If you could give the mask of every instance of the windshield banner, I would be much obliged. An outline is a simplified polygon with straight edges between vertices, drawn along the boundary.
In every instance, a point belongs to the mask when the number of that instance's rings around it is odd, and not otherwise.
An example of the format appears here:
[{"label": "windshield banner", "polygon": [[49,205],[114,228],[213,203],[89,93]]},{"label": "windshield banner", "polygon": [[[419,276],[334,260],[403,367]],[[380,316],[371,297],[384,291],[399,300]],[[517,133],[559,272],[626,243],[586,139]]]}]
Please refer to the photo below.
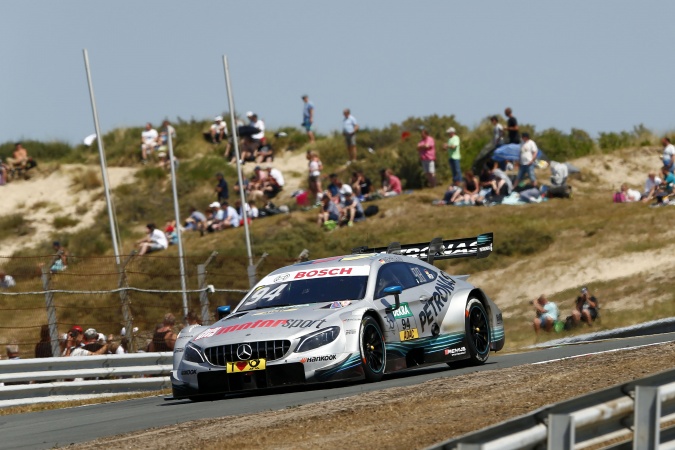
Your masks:
[{"label": "windshield banner", "polygon": [[278,274],[269,275],[262,280],[260,285],[267,285],[277,283],[299,280],[322,278],[344,276],[367,276],[370,270],[370,266],[363,265],[359,266],[352,266],[332,267],[316,269],[312,269],[303,267],[303,270],[294,271]]}]

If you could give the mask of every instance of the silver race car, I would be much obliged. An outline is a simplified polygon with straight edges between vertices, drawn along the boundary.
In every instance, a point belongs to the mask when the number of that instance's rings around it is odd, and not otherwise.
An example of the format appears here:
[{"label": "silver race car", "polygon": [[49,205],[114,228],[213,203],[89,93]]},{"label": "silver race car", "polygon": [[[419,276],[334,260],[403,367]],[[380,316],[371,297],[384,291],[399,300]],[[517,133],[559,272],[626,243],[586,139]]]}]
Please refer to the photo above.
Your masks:
[{"label": "silver race car", "polygon": [[492,250],[493,234],[489,233],[477,237],[444,241],[438,238],[427,244],[400,245],[394,242],[387,248],[356,248],[352,254],[299,263],[276,270],[262,279],[230,313],[212,325],[187,327],[179,335],[175,345],[172,375],[173,397],[197,399],[201,396],[300,384],[363,379],[377,382],[384,374],[427,365],[465,360],[469,363],[482,364],[488,359],[490,350],[497,351],[503,348],[505,337],[501,311],[484,292],[466,281],[469,276],[451,276],[433,266],[433,261],[461,257],[487,257]]}]

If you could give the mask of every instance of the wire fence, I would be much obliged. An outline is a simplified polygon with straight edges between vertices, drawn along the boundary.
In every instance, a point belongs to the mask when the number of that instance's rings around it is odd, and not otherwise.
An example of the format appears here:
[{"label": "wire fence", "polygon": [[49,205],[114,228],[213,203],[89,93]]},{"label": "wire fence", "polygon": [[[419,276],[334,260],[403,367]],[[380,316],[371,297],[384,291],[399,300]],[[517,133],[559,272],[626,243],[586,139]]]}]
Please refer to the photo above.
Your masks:
[{"label": "wire fence", "polygon": [[[53,255],[38,257],[0,257],[0,269],[13,278],[16,284],[8,288],[0,288],[0,347],[3,357],[7,346],[18,345],[20,358],[34,358],[42,341],[53,351],[59,351],[58,339],[76,324],[84,329],[93,328],[119,344],[122,328],[139,331],[127,335],[130,348],[144,351],[156,327],[167,313],[173,313],[177,320],[176,333],[182,327],[184,318],[183,292],[181,286],[179,258],[174,256],[121,256],[122,262],[119,266],[114,257],[69,257],[66,270],[50,272]],[[184,257],[187,306],[204,324],[213,323],[216,307],[224,305],[236,305],[249,288],[248,258],[214,253],[210,255]],[[258,279],[270,271],[293,262],[293,259],[266,257],[256,261]]]}]

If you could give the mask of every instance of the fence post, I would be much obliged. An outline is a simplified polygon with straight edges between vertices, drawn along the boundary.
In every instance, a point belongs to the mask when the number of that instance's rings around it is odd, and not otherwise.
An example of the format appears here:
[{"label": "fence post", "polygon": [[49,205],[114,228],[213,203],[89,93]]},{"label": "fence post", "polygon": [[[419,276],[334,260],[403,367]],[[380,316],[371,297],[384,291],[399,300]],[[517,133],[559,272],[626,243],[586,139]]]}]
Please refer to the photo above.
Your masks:
[{"label": "fence post", "polygon": [[647,386],[637,386],[635,394],[634,429],[633,449],[653,449],[658,448],[660,441],[660,428],[661,404],[659,391],[659,387]]},{"label": "fence post", "polygon": [[50,290],[50,268],[46,266],[42,266],[42,282],[45,293],[46,308],[52,353],[52,356],[56,357],[61,355],[60,351],[56,312],[53,300],[53,294]]},{"label": "fence post", "polygon": [[210,312],[210,306],[208,296],[206,289],[206,267],[217,254],[217,251],[213,251],[204,264],[197,265],[198,283],[200,291],[199,296],[200,300],[202,323],[204,325],[210,325],[212,322],[212,315]]},{"label": "fence post", "polygon": [[118,265],[118,271],[119,275],[118,284],[118,288],[122,289],[119,294],[120,296],[121,307],[124,324],[126,331],[125,337],[127,337],[129,344],[129,353],[136,353],[136,344],[133,331],[133,318],[131,312],[129,294],[126,289],[128,285],[126,273],[126,266],[136,253],[135,249],[123,263]]}]

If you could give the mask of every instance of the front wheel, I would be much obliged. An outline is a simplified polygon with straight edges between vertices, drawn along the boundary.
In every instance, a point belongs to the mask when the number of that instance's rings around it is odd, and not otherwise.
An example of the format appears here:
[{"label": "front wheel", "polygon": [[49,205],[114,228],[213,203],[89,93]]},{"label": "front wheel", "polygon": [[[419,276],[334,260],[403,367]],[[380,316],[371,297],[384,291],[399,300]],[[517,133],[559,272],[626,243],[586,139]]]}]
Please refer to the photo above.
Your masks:
[{"label": "front wheel", "polygon": [[360,346],[361,360],[366,380],[370,382],[379,381],[383,377],[386,359],[384,339],[379,325],[376,320],[369,316],[365,316],[361,322],[360,337]]},{"label": "front wheel", "polygon": [[488,359],[490,350],[491,335],[489,319],[485,310],[481,302],[478,299],[472,298],[467,302],[465,318],[465,322],[467,349],[470,355],[469,361],[473,364],[477,365],[485,363]]}]

